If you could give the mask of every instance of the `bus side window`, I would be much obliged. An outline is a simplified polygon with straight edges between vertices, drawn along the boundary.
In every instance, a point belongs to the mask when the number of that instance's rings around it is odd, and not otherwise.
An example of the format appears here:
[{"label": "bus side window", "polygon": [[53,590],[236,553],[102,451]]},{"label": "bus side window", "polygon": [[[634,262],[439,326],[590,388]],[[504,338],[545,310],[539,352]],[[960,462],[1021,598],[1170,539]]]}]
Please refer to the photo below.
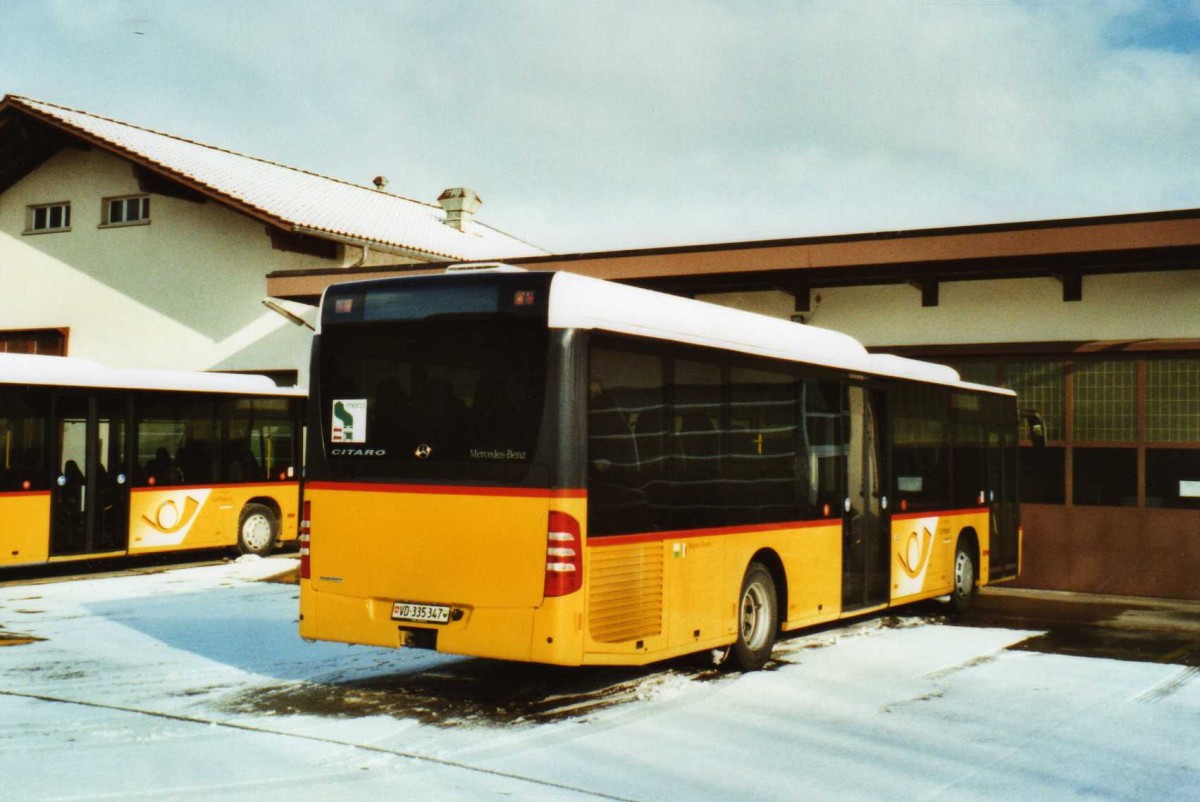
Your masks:
[{"label": "bus side window", "polygon": [[637,448],[633,432],[623,412],[607,393],[601,392],[590,400],[589,408],[588,441],[590,469],[602,474],[612,471],[620,472],[637,470],[638,464]]},{"label": "bus side window", "polygon": [[900,511],[944,508],[949,502],[950,456],[950,393],[947,389],[907,382],[893,384],[890,401],[892,415],[893,481],[892,496]]},{"label": "bus side window", "polygon": [[665,405],[664,364],[661,356],[631,351],[594,347],[590,351],[589,370],[588,439],[589,532],[596,534],[620,534],[662,529],[662,506],[656,507],[652,495],[661,496],[661,471],[652,464],[644,464],[635,430],[639,431],[643,443],[655,425],[654,414]]},{"label": "bus side window", "polygon": [[49,472],[46,457],[42,445],[50,404],[49,393],[44,389],[31,387],[15,388],[0,387],[0,491],[17,491],[40,490],[48,488]]},{"label": "bus side window", "polygon": [[840,512],[844,496],[843,479],[846,473],[846,447],[843,441],[842,428],[841,389],[837,380],[816,381],[804,379],[801,392],[804,421],[802,454],[808,463],[807,475],[809,482],[805,517],[827,517]]},{"label": "bus side window", "polygon": [[179,471],[169,453],[165,447],[158,447],[153,458],[145,464],[145,475],[152,480],[152,484],[160,486],[178,484],[181,478]]}]

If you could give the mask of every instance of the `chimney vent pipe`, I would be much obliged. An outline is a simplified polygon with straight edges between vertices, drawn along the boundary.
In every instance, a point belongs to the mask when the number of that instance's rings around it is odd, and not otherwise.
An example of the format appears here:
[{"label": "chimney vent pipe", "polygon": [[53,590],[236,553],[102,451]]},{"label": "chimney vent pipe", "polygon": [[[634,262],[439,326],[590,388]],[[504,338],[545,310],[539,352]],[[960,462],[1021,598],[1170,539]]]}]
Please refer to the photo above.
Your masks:
[{"label": "chimney vent pipe", "polygon": [[448,188],[439,195],[438,201],[445,212],[445,224],[459,231],[465,231],[466,227],[482,204],[482,201],[476,193],[468,188]]}]

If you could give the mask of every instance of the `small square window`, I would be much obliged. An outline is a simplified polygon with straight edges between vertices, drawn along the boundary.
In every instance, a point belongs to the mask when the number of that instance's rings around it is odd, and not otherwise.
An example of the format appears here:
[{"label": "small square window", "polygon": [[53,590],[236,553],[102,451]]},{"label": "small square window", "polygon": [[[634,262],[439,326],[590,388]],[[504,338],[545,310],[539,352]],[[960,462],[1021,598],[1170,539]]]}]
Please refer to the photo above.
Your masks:
[{"label": "small square window", "polygon": [[42,233],[66,231],[70,231],[70,202],[58,202],[27,207],[27,216],[25,233]]},{"label": "small square window", "polygon": [[150,197],[144,196],[105,198],[102,205],[103,213],[102,227],[108,227],[146,224],[150,222]]}]

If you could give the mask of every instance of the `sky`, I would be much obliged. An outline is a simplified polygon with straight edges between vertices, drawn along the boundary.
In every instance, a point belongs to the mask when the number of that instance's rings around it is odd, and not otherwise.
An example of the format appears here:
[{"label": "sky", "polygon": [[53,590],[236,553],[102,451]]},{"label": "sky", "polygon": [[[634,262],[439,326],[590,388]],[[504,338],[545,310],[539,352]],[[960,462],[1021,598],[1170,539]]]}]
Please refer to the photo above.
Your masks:
[{"label": "sky", "polygon": [[384,174],[390,192],[432,203],[444,187],[469,186],[485,200],[478,219],[553,252],[562,253],[1200,208],[1200,0],[791,0],[787,2],[445,2],[336,0],[0,0],[0,91],[65,105],[363,185]]}]

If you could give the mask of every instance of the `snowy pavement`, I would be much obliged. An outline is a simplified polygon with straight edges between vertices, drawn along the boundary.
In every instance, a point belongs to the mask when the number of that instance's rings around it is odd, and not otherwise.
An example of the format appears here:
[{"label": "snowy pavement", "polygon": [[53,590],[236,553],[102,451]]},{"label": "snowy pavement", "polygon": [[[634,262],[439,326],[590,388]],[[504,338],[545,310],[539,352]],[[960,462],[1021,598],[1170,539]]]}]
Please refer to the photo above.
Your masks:
[{"label": "snowy pavement", "polygon": [[0,698],[0,800],[317,800],[836,799],[1200,799],[1200,671],[1186,665],[1063,656],[1008,648],[1038,633],[1024,630],[949,626],[935,618],[889,616],[787,640],[777,647],[773,671],[722,675],[687,662],[646,669],[551,669],[404,651],[305,643],[296,636],[297,588],[260,580],[293,567],[294,560],[276,558],[136,575],[30,585],[0,585]]}]

